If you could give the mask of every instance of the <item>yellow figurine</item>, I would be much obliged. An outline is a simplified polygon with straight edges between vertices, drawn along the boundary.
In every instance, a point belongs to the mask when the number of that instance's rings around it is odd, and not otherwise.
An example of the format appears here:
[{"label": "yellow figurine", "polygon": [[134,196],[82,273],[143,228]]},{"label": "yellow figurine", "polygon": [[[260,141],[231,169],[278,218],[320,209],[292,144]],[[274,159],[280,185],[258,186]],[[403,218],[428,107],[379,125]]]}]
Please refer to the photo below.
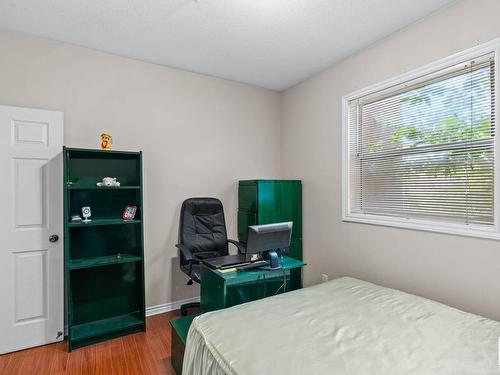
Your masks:
[{"label": "yellow figurine", "polygon": [[111,149],[112,141],[112,136],[106,133],[102,133],[101,135],[102,143],[101,141],[101,146],[103,150],[107,150]]}]

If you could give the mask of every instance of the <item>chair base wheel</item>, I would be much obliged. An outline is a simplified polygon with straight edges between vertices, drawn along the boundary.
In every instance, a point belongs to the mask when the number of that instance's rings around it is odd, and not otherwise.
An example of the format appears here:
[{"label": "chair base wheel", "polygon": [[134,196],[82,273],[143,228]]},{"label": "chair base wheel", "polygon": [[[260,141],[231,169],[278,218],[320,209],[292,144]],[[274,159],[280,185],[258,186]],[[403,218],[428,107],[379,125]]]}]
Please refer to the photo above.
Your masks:
[{"label": "chair base wheel", "polygon": [[181,315],[184,316],[188,315],[188,309],[193,308],[199,309],[201,307],[200,302],[195,302],[191,303],[188,303],[180,306]]}]

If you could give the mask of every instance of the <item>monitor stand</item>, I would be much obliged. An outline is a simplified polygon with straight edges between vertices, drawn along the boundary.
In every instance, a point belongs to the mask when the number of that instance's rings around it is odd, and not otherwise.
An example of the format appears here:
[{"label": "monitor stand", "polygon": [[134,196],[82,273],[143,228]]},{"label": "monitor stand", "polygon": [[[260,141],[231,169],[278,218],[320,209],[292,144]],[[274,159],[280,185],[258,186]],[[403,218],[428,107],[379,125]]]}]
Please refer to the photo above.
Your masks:
[{"label": "monitor stand", "polygon": [[261,269],[268,269],[272,270],[275,269],[279,269],[282,267],[279,263],[279,257],[277,252],[273,250],[272,251],[268,251],[266,252],[266,256],[263,258],[268,261],[268,265],[259,267]]}]

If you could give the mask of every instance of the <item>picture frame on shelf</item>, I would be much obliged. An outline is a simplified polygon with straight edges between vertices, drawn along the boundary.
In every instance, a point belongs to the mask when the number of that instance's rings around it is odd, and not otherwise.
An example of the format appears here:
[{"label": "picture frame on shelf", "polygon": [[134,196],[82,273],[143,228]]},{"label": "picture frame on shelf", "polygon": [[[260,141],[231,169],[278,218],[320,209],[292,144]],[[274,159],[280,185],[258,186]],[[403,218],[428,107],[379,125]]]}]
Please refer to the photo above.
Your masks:
[{"label": "picture frame on shelf", "polygon": [[122,219],[126,221],[129,221],[134,220],[137,212],[137,206],[133,205],[127,205],[124,209],[122,216]]}]

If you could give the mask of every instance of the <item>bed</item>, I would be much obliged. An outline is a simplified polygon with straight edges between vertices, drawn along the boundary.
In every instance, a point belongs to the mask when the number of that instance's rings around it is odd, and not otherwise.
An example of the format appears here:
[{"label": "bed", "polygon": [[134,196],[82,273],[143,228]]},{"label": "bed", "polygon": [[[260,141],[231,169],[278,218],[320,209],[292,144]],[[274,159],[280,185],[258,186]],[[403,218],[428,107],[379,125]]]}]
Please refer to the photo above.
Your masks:
[{"label": "bed", "polygon": [[231,375],[267,374],[280,375],[290,374],[381,375],[419,374],[424,375],[499,374],[498,357],[498,342],[500,335],[500,323],[492,320],[458,310],[433,301],[359,280],[345,277],[314,286],[226,309],[204,314],[194,319],[188,334],[182,375],[226,374]]}]

